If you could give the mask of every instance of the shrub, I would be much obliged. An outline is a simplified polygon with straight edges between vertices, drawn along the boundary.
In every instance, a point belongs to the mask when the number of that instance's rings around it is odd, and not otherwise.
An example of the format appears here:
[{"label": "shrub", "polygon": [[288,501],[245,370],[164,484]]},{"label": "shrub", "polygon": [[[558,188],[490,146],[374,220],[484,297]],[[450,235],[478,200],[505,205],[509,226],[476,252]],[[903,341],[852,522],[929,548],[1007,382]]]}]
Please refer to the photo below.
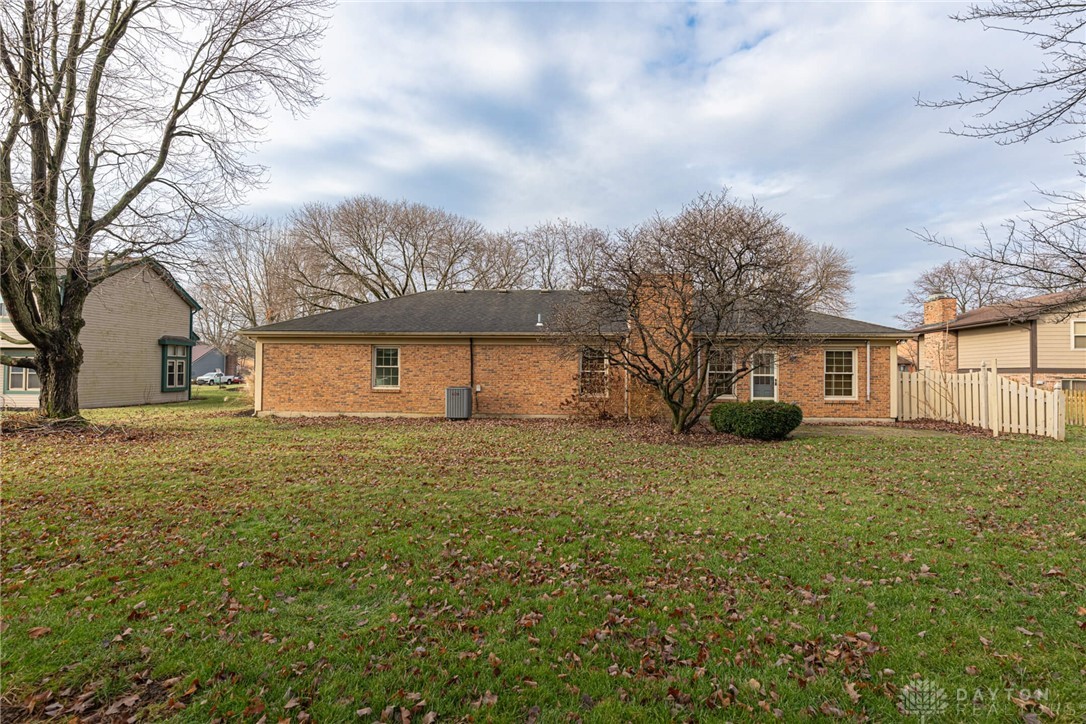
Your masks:
[{"label": "shrub", "polygon": [[802,422],[803,416],[800,408],[793,404],[763,401],[743,402],[726,402],[715,406],[710,413],[711,424],[717,431],[732,434],[746,438],[765,440],[782,440]]}]

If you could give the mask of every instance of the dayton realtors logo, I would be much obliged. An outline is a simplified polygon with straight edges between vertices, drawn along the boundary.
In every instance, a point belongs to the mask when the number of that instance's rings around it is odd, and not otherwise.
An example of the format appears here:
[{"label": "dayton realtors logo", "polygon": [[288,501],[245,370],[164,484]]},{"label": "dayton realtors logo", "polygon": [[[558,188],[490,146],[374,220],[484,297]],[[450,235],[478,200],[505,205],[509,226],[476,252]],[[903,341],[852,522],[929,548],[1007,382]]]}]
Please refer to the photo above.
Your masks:
[{"label": "dayton realtors logo", "polygon": [[918,679],[901,688],[898,696],[901,712],[907,716],[916,717],[922,722],[934,722],[945,715],[948,719],[958,720],[964,717],[975,719],[999,718],[1011,714],[1031,713],[1052,718],[1081,715],[1083,709],[1080,702],[1058,701],[1048,689],[1035,689],[958,688],[952,691],[953,698],[934,680]]},{"label": "dayton realtors logo", "polygon": [[904,713],[919,717],[921,722],[927,722],[945,713],[949,706],[949,701],[945,690],[933,682],[921,679],[911,683],[902,688],[899,697]]}]

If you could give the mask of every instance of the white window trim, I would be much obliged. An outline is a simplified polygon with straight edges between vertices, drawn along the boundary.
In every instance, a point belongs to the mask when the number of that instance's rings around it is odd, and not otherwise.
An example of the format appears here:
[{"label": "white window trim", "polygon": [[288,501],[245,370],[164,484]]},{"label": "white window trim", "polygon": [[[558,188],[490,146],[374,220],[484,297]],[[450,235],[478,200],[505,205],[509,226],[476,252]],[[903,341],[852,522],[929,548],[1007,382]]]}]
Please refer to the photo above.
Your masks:
[{"label": "white window trim", "polygon": [[1081,336],[1086,337],[1086,332],[1079,334],[1076,333],[1076,324],[1086,325],[1086,318],[1070,319],[1070,346],[1073,351],[1081,351],[1084,349],[1075,347],[1075,338]]},{"label": "white window trim", "polygon": [[[751,355],[750,390],[750,400],[771,400],[775,402],[779,400],[779,356],[776,350],[762,350]],[[754,367],[754,357],[760,354],[772,355],[773,359],[772,373],[773,381],[773,394],[772,398],[764,397],[755,397],[754,392],[756,372],[756,367]]]},{"label": "white window trim", "polygon": [[[29,387],[29,377],[32,372],[37,376],[36,371],[29,368],[12,366],[12,367],[5,366],[4,371],[6,378],[4,381],[8,391],[16,393],[37,393],[41,391],[40,380],[37,387]],[[17,388],[11,385],[11,373],[16,370],[22,375],[23,381],[22,386]]]},{"label": "white window trim", "polygon": [[[823,385],[824,399],[829,400],[845,400],[854,401],[858,399],[858,356],[856,348],[844,347],[828,347],[823,349]],[[851,354],[852,358],[852,388],[853,394],[848,396],[830,395],[825,395],[825,389],[826,377],[828,373],[826,368],[827,352],[847,352]]]},{"label": "white window trim", "polygon": [[[715,400],[734,400],[738,398],[737,385],[737,380],[733,377],[736,370],[736,356],[734,350],[725,347],[718,350],[726,352],[730,355],[731,361],[730,367],[723,371],[733,375],[731,382],[732,393],[718,395],[712,398]],[[710,373],[710,361],[714,348],[710,345],[706,350],[705,373],[705,378],[704,383],[707,388],[712,388],[709,381]]]},{"label": "white window trim", "polygon": [[583,380],[584,370],[583,366],[585,351],[589,349],[598,349],[585,346],[581,348],[578,360],[578,398],[585,399],[607,399],[609,396],[609,358],[605,351],[599,350],[603,355],[603,393],[585,393],[583,390]]},{"label": "white window trim", "polygon": [[[167,393],[180,392],[188,389],[189,379],[188,348],[182,345],[166,345],[165,350],[163,377],[164,384],[162,392]],[[174,384],[170,384],[170,367],[174,367]]]},{"label": "white window trim", "polygon": [[[400,346],[380,345],[374,345],[372,349],[371,378],[371,388],[377,390],[399,390],[402,379],[402,354]],[[377,385],[377,356],[378,350],[392,350],[396,350],[396,361],[397,381],[397,385]]]}]

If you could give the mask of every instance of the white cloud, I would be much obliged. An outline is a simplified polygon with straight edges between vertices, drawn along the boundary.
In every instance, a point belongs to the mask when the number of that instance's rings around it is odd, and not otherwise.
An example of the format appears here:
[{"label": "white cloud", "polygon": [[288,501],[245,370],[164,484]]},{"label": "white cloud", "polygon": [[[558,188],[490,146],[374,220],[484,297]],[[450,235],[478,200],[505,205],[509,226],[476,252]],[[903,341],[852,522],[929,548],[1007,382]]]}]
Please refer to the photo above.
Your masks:
[{"label": "white cloud", "polygon": [[948,254],[918,242],[908,229],[932,228],[963,238],[979,226],[1019,212],[1037,184],[1058,187],[1072,178],[1064,149],[1041,143],[1006,148],[940,133],[962,116],[916,107],[914,97],[942,98],[958,92],[952,75],[987,64],[1032,68],[1038,62],[1031,47],[948,20],[942,4],[791,4],[723,5],[431,5],[353,4],[338,7],[322,56],[328,75],[325,103],[304,120],[276,115],[258,159],[270,167],[271,185],[252,196],[252,209],[278,212],[307,201],[364,193],[409,198],[470,215],[495,228],[518,227],[559,215],[611,227],[639,222],[657,209],[669,213],[700,192],[729,184],[739,196],[755,195],[814,241],[836,243],[853,255],[857,265],[857,316],[890,322],[911,277]]}]

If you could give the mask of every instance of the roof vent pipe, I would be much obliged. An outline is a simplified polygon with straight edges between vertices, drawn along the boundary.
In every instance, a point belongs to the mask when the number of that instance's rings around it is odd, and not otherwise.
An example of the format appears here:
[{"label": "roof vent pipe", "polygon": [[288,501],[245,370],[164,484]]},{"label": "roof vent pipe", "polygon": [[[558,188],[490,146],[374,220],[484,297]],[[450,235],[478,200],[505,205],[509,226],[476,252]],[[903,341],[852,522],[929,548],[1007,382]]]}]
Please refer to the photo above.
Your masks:
[{"label": "roof vent pipe", "polygon": [[537,321],[535,326],[538,327],[543,327],[543,325],[542,316],[541,313],[537,314]]}]

